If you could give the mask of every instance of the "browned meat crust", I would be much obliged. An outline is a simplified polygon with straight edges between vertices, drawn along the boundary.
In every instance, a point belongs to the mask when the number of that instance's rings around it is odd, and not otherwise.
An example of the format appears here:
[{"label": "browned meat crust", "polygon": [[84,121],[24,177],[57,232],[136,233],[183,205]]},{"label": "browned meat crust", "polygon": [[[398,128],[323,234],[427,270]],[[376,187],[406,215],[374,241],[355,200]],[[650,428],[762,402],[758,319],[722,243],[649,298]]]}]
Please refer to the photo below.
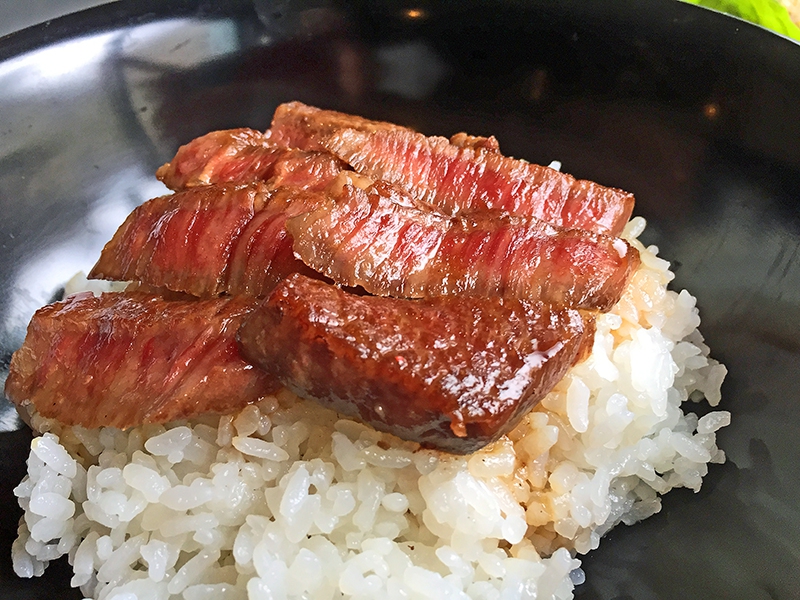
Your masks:
[{"label": "browned meat crust", "polygon": [[290,102],[279,105],[274,114],[270,130],[266,134],[271,142],[279,146],[312,150],[326,150],[326,140],[340,131],[346,129],[356,129],[364,132],[403,130],[407,128],[388,122],[374,121],[354,115],[312,107],[299,102]]},{"label": "browned meat crust", "polygon": [[372,297],[356,297],[330,285],[295,275],[280,284],[265,304],[244,323],[239,333],[243,354],[301,396],[310,397],[342,413],[358,417],[381,430],[446,451],[468,454],[510,430],[563,376],[567,369],[583,354],[593,338],[594,317],[574,310],[557,309],[538,303],[511,299],[455,297],[417,301]]},{"label": "browned meat crust", "polygon": [[460,132],[450,137],[450,143],[457,147],[480,149],[499,153],[500,151],[498,140],[493,136],[486,137],[478,136],[473,136],[464,132]]}]

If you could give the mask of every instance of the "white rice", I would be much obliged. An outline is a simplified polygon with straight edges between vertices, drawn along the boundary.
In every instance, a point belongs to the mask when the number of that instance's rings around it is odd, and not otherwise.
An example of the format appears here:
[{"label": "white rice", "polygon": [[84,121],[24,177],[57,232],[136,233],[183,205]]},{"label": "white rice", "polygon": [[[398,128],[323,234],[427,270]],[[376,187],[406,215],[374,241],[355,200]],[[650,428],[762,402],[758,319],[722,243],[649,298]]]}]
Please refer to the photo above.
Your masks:
[{"label": "white rice", "polygon": [[455,457],[421,449],[282,392],[236,414],[128,430],[69,428],[34,416],[34,426],[45,434],[33,440],[26,479],[14,490],[25,512],[13,550],[14,569],[21,577],[39,576],[50,561],[66,554],[74,568],[73,583],[88,597],[109,600],[208,600],[308,598],[465,599],[570,598],[583,576],[577,556],[597,547],[603,534],[620,522],[631,524],[660,511],[660,496],[676,486],[699,490],[709,464],[726,460],[715,442],[715,431],[731,422],[728,411],[714,411],[701,418],[680,408],[689,399],[717,404],[726,368],[712,359],[697,328],[700,321],[693,296],[666,290],[672,274],[653,246],[645,250],[637,240],[645,221],[636,217],[623,234],[641,251],[643,263],[616,309],[600,317],[592,355],[573,369],[513,433],[470,457]]}]

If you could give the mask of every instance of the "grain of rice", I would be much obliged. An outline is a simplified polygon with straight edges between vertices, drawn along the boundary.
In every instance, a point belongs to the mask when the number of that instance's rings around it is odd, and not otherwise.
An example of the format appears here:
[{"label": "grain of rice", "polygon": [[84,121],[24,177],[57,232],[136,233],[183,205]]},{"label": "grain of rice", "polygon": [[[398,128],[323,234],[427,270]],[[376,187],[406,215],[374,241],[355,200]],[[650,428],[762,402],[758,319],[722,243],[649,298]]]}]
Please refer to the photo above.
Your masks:
[{"label": "grain of rice", "polygon": [[731,414],[727,411],[714,411],[700,418],[697,425],[697,430],[698,434],[709,434],[715,432],[721,428],[729,425],[731,421]]},{"label": "grain of rice", "polygon": [[31,450],[42,462],[60,474],[70,478],[75,476],[76,472],[76,462],[61,445],[57,444],[57,439],[51,434],[47,434],[34,439],[31,444]]}]

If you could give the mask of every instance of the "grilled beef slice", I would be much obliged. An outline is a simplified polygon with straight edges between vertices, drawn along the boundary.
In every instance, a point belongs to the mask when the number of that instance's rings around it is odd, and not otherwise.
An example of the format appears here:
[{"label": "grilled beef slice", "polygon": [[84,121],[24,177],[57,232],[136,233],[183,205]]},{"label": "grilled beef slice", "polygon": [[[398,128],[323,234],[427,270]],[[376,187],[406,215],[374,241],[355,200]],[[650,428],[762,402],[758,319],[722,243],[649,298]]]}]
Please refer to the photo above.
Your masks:
[{"label": "grilled beef slice", "polygon": [[379,181],[366,190],[350,185],[343,186],[338,196],[331,194],[313,210],[287,220],[286,226],[294,240],[294,251],[307,265],[342,285],[361,286],[372,294],[411,298],[447,295],[498,296],[539,300],[559,306],[607,311],[619,300],[627,282],[640,262],[637,250],[621,239],[576,229],[568,230],[555,227],[536,219],[493,213],[478,213],[452,218],[427,210],[388,184]]},{"label": "grilled beef slice", "polygon": [[343,130],[352,129],[368,132],[384,130],[389,131],[402,131],[407,129],[393,123],[369,120],[359,116],[333,111],[323,110],[297,102],[289,102],[278,106],[273,116],[271,126],[266,134],[271,143],[283,147],[325,151],[328,139]]},{"label": "grilled beef slice", "polygon": [[558,309],[536,302],[504,298],[442,297],[418,301],[353,295],[329,284],[295,275],[281,283],[266,302],[247,319],[240,329],[239,338],[243,355],[298,394],[347,415],[357,417],[377,428],[429,447],[456,453],[471,453],[507,432],[537,403],[590,347],[594,329],[594,317],[571,309]]},{"label": "grilled beef slice", "polygon": [[290,273],[301,272],[312,276],[314,272],[293,256],[292,241],[285,228],[285,218],[310,209],[319,201],[316,193],[295,189],[272,189],[265,184],[258,182],[244,185],[226,184],[196,187],[148,201],[133,211],[103,250],[99,260],[90,273],[91,278],[139,282],[159,288],[188,293],[198,297],[214,297],[223,293],[256,297],[267,296],[277,282]]},{"label": "grilled beef slice", "polygon": [[268,181],[275,187],[286,185],[312,190],[323,190],[347,165],[327,152],[319,151],[307,151],[276,146],[263,133],[250,129],[232,129],[212,132],[181,146],[172,161],[159,168],[156,176],[169,188],[176,191],[194,186],[228,182],[237,183],[246,183],[254,181]]},{"label": "grilled beef slice", "polygon": [[258,304],[255,300],[239,298],[198,301],[168,301],[156,296],[138,293],[110,293],[96,297],[87,292],[39,309],[30,323],[24,344],[13,356],[5,388],[6,395],[18,405],[31,404],[42,416],[56,419],[65,424],[88,427],[111,426],[123,429],[145,423],[165,422],[206,413],[225,413],[234,411],[278,389],[277,380],[241,359],[235,336],[241,321]]},{"label": "grilled beef slice", "polygon": [[550,168],[503,156],[488,137],[484,143],[466,134],[455,134],[454,143],[442,137],[428,137],[403,127],[312,107],[295,102],[277,107],[269,137],[296,148],[328,150],[358,171],[376,180],[382,179],[400,186],[417,199],[426,202],[451,215],[477,210],[500,210],[522,216],[532,216],[558,226],[583,229],[601,233],[619,234],[632,213],[634,202],[632,194],[573,177]]}]

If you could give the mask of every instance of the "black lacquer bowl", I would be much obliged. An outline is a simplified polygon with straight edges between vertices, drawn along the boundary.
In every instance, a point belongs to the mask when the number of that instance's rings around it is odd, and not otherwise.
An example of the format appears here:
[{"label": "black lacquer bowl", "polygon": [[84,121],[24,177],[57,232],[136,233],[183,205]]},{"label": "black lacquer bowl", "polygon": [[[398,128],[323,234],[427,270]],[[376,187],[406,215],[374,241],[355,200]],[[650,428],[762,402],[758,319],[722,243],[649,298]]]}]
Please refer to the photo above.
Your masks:
[{"label": "black lacquer bowl", "polygon": [[[571,174],[635,192],[638,213],[650,221],[644,242],[657,244],[676,269],[675,288],[687,287],[698,298],[705,335],[715,357],[730,367],[721,407],[733,412],[733,424],[719,433],[718,442],[730,458],[724,466],[713,465],[700,493],[679,490],[667,495],[662,512],[640,525],[615,529],[583,562],[588,581],[575,591],[579,599],[800,598],[800,124],[800,46],[751,25],[670,0],[393,2],[388,0],[342,4],[320,0],[221,2],[159,0],[116,3],[70,16],[0,39],[0,362],[5,370],[34,310],[51,299],[72,272],[90,269],[103,244],[133,206],[164,191],[152,174],[183,143],[212,129],[244,126],[265,129],[276,104],[292,99],[410,125],[430,134],[495,134],[506,153],[545,164],[557,158]],[[19,581],[10,570],[10,546],[20,514],[11,490],[22,476],[30,437],[6,402],[0,417],[0,593],[3,598],[81,598],[68,584],[68,566],[59,562],[40,580]]]}]

